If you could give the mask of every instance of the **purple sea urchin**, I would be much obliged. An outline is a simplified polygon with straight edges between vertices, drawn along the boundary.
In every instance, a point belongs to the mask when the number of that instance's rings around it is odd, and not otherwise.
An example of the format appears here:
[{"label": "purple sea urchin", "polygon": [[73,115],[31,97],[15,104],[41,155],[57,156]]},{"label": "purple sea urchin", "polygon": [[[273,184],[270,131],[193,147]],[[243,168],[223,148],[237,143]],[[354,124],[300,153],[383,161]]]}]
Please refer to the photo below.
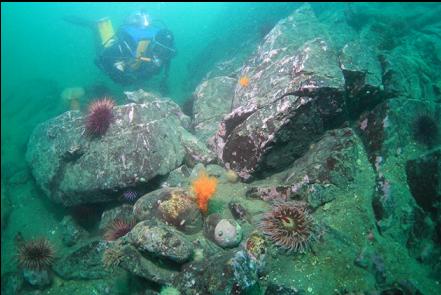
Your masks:
[{"label": "purple sea urchin", "polygon": [[108,98],[104,98],[94,102],[89,106],[89,112],[85,122],[86,127],[86,131],[88,135],[93,136],[100,136],[105,134],[110,125],[113,120],[113,116],[112,109],[115,106],[114,101]]},{"label": "purple sea urchin", "polygon": [[135,220],[116,219],[108,226],[104,235],[104,238],[108,241],[112,241],[117,239],[127,234],[134,227],[136,223]]},{"label": "purple sea urchin", "polygon": [[18,251],[18,257],[19,265],[24,268],[29,270],[40,271],[49,268],[53,264],[55,251],[52,246],[47,239],[42,238],[40,239],[32,240],[24,242],[19,246]]},{"label": "purple sea urchin", "polygon": [[123,192],[123,199],[128,202],[133,202],[138,199],[138,193],[136,191],[128,190]]},{"label": "purple sea urchin", "polygon": [[310,243],[317,239],[315,226],[312,218],[307,211],[306,204],[301,202],[286,202],[275,204],[270,212],[265,213],[258,226],[261,231],[276,245],[289,253],[296,252],[305,252],[310,247]]}]

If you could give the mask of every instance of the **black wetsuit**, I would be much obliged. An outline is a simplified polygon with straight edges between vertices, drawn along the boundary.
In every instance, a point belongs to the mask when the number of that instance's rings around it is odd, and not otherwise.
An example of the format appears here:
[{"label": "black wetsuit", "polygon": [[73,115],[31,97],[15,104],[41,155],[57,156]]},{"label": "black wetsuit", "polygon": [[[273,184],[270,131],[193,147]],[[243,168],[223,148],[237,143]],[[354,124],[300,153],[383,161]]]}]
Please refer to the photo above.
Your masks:
[{"label": "black wetsuit", "polygon": [[[159,74],[164,67],[164,79],[167,78],[171,59],[175,54],[173,34],[168,30],[154,27],[140,28],[133,26],[127,25],[121,27],[117,34],[110,42],[112,42],[111,46],[103,48],[96,60],[96,64],[116,82],[123,84],[130,84],[139,81],[146,80],[155,75]],[[150,61],[139,61],[136,57],[136,52],[138,43],[143,40],[149,40],[150,42],[142,57],[150,59]],[[138,61],[137,67],[131,66]]]}]

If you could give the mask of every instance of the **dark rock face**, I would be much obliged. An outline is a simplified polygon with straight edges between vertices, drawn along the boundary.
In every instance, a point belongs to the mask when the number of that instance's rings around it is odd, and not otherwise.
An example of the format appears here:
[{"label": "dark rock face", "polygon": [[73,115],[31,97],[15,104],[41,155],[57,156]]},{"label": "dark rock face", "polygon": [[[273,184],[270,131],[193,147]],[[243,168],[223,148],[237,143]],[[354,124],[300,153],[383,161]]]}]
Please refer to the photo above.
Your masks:
[{"label": "dark rock face", "polygon": [[159,265],[144,257],[134,246],[130,245],[125,245],[120,249],[121,261],[119,265],[124,269],[133,274],[159,284],[170,284],[174,278],[177,274],[177,271],[174,271],[162,265]]},{"label": "dark rock face", "polygon": [[68,280],[79,280],[83,279],[87,280],[105,278],[110,274],[110,271],[105,268],[102,262],[103,253],[108,246],[105,241],[92,241],[84,245],[81,245],[62,258],[58,260],[54,267],[54,271],[61,277]]},{"label": "dark rock face", "polygon": [[[406,165],[406,171],[408,183],[413,196],[420,207],[425,211],[429,213],[436,214],[439,209],[439,205],[441,201],[441,148],[423,156],[418,159],[408,161]],[[441,212],[437,213],[441,215]]]},{"label": "dark rock face", "polygon": [[360,158],[360,153],[364,153],[361,141],[350,128],[344,128],[329,131],[300,158],[295,161],[289,169],[273,176],[273,181],[278,185],[269,185],[267,184],[252,186],[248,189],[247,194],[248,197],[261,199],[265,201],[288,201],[294,199],[300,199],[307,200],[310,206],[317,207],[336,198],[336,190],[350,187],[357,169],[366,163],[362,162]]},{"label": "dark rock face", "polygon": [[341,67],[345,80],[347,99],[347,104],[348,116],[351,118],[357,118],[360,113],[375,106],[385,98],[391,95],[385,92],[382,82],[382,70],[380,61],[370,45],[365,42],[356,41],[347,43],[342,49],[339,58]]},{"label": "dark rock face", "polygon": [[280,21],[266,37],[263,43],[242,69],[241,75],[249,79],[249,86],[237,85],[233,102],[233,110],[223,120],[218,131],[213,140],[212,145],[218,156],[225,166],[237,172],[242,179],[249,180],[252,176],[265,177],[268,172],[273,173],[281,170],[305,153],[310,144],[318,140],[326,130],[339,126],[349,116],[354,117],[368,107],[372,108],[386,97],[382,86],[381,65],[374,53],[370,51],[366,54],[364,47],[358,41],[346,44],[339,54],[329,38],[327,30],[319,23],[310,7],[305,5],[286,19]]},{"label": "dark rock face", "polygon": [[436,257],[439,257],[441,250],[435,245],[439,245],[441,241],[441,212],[440,208],[441,200],[441,149],[439,148],[415,159],[409,160],[406,164],[406,169],[407,181],[410,188],[410,191],[418,206],[414,211],[415,221],[409,238],[407,244],[413,255],[421,262],[431,265],[439,273],[441,270],[441,264]]},{"label": "dark rock face", "polygon": [[34,131],[29,141],[27,155],[27,159],[32,169],[35,178],[43,190],[53,201],[69,206],[85,203],[101,202],[116,199],[115,193],[127,187],[141,186],[156,176],[165,175],[174,169],[180,166],[186,157],[202,162],[211,161],[212,157],[208,149],[186,130],[183,126],[188,125],[190,119],[182,113],[178,105],[170,101],[158,98],[150,98],[142,104],[131,104],[114,107],[113,111],[115,119],[106,134],[100,138],[92,139],[84,135],[84,116],[78,112],[67,112],[53,119],[39,125]]},{"label": "dark rock face", "polygon": [[388,156],[400,153],[399,148],[402,151],[405,146],[410,143],[416,143],[422,148],[426,148],[424,144],[419,143],[414,134],[415,130],[415,121],[423,114],[428,116],[436,122],[441,119],[441,105],[428,101],[422,101],[414,99],[407,99],[403,97],[396,97],[383,102],[370,111],[363,113],[357,121],[357,131],[363,141],[372,163],[378,166],[379,157],[383,158],[383,162]]},{"label": "dark rock face", "polygon": [[87,237],[88,235],[87,231],[77,224],[74,219],[70,216],[65,216],[61,222],[62,230],[63,237],[62,240],[65,245],[69,247],[74,245],[80,241],[81,240]]},{"label": "dark rock face", "polygon": [[1,189],[1,230],[3,233],[3,229],[7,226],[8,220],[12,210],[10,201],[3,183],[2,182]]}]

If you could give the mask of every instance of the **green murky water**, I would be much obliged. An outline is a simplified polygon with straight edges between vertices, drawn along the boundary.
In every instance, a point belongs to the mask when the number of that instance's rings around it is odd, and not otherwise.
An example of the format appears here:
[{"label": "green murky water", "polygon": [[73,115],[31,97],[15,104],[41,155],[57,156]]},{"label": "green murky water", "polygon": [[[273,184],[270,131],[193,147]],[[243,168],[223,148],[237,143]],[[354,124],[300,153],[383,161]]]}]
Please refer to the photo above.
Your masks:
[{"label": "green murky water", "polygon": [[[71,294],[188,294],[440,294],[441,258],[441,133],[441,8],[440,4],[314,3],[304,8],[301,3],[161,3],[2,3],[1,70],[2,294]],[[124,105],[130,103],[123,92],[141,89],[176,104],[175,110],[158,118],[173,116],[179,106],[188,117],[180,119],[186,135],[199,140],[205,149],[214,151],[210,162],[191,156],[187,145],[182,159],[176,146],[173,155],[179,165],[154,175],[144,182],[136,175],[130,185],[107,188],[108,200],[68,206],[47,195],[63,189],[53,184],[48,190],[32,162],[26,160],[30,135],[39,124],[72,110],[74,114],[86,114],[91,101],[110,96],[121,109],[115,118],[132,122],[133,110],[124,118]],[[171,184],[189,190],[202,162],[218,182],[217,190],[201,220],[205,228],[219,218],[238,219],[241,229],[240,243],[231,248],[221,248],[205,230],[184,235],[194,249],[184,264],[169,261],[151,250],[143,259],[167,272],[169,281],[154,280],[143,267],[137,274],[132,265],[116,268],[113,273],[102,263],[100,254],[71,254],[94,240],[103,247],[102,213],[124,204],[118,196],[128,189],[136,188],[136,198]],[[117,33],[141,10],[152,25],[169,30],[173,37],[167,78],[164,65],[158,73],[139,77],[129,83],[119,83],[96,63],[103,52],[97,22],[108,17]],[[270,212],[273,199],[265,198],[267,190],[289,202],[305,201],[319,228],[314,246],[304,254],[281,252],[276,241],[261,228],[262,214]],[[25,242],[38,237],[47,238],[56,253],[45,278],[40,269],[30,274],[17,255]],[[226,146],[206,139],[217,131],[224,116],[241,106],[250,106],[254,115],[231,122]],[[250,251],[251,235],[265,233],[265,263],[252,262]],[[342,140],[334,129],[341,129],[352,136],[353,150],[324,156],[334,141]],[[263,136],[256,148],[242,146],[242,141],[233,141],[249,131]],[[157,58],[144,51],[147,60],[139,60],[137,44],[120,43],[132,47],[128,58],[136,58],[141,67]],[[288,232],[299,230],[293,216],[281,216],[280,225]],[[317,102],[287,114],[281,109],[294,107],[296,97]],[[210,132],[200,131],[201,116],[214,124]],[[239,218],[233,212],[231,202],[241,205],[247,213]],[[70,277],[59,266],[64,260],[78,276]],[[208,275],[190,272],[191,265],[203,268]],[[72,238],[76,223],[85,234]],[[65,163],[76,165],[76,149]],[[72,255],[85,255],[79,263],[71,263]],[[159,277],[167,276],[154,267],[149,269]],[[57,181],[65,176],[64,166],[56,176]],[[235,268],[216,269],[222,262]],[[66,216],[73,216],[73,224],[66,224]],[[118,69],[117,59],[109,65]],[[119,168],[127,170],[125,159]],[[258,153],[257,160],[246,157]],[[85,138],[78,155],[83,153]]]}]

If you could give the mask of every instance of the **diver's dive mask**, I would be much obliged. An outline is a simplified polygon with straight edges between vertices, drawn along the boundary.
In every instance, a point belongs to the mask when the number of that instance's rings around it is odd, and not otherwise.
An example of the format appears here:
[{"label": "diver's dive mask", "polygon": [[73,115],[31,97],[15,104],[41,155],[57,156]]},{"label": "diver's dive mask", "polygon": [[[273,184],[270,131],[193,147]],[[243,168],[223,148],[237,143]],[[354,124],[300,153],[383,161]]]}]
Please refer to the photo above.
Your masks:
[{"label": "diver's dive mask", "polygon": [[150,18],[148,14],[143,11],[136,11],[130,15],[127,21],[127,23],[141,27],[148,27],[150,24]]}]

